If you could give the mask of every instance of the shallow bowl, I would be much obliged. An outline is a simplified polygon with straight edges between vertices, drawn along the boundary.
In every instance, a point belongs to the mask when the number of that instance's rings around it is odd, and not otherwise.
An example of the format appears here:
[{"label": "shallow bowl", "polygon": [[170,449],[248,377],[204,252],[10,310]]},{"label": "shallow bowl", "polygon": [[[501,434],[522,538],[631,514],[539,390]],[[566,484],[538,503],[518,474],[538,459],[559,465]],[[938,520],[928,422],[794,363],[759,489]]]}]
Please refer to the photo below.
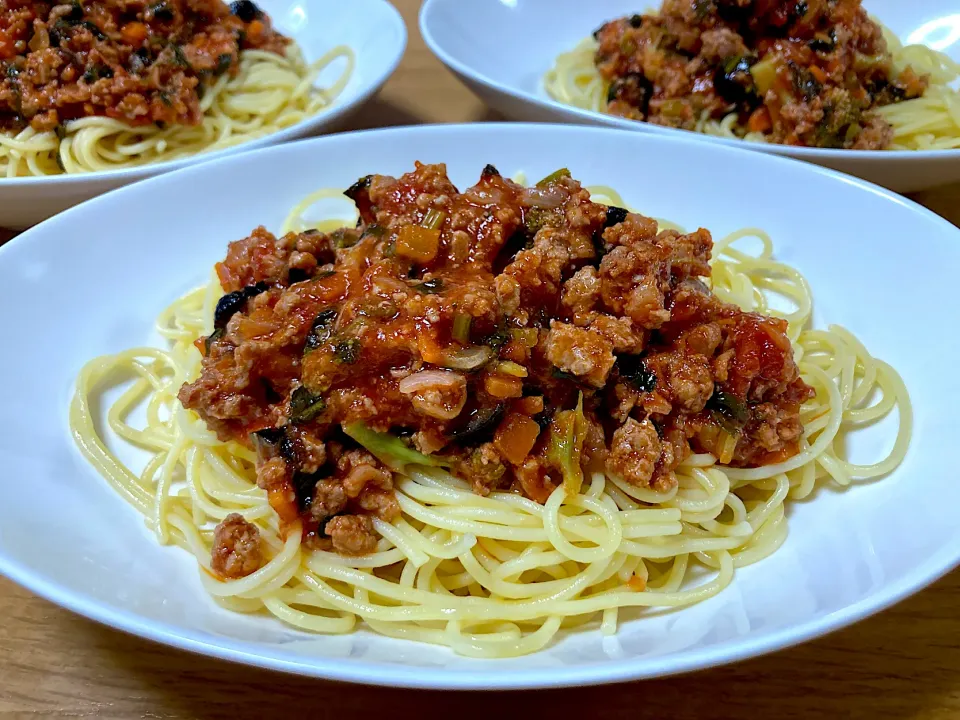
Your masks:
[{"label": "shallow bowl", "polygon": [[[120,189],[48,220],[0,248],[0,322],[9,341],[0,357],[0,376],[7,378],[0,414],[0,572],[54,602],[116,628],[195,652],[304,675],[390,685],[444,688],[505,688],[571,685],[653,677],[739,660],[807,640],[877,612],[929,583],[960,562],[959,485],[952,460],[960,379],[955,367],[960,338],[941,324],[959,313],[954,270],[960,265],[960,230],[909,200],[847,176],[766,154],[679,138],[571,125],[480,124],[413,127],[331,136],[212,161]],[[873,354],[899,369],[913,398],[915,422],[913,442],[904,463],[889,478],[841,491],[821,487],[810,501],[789,504],[789,539],[772,557],[738,571],[731,586],[707,602],[681,610],[649,614],[625,622],[616,636],[603,638],[595,628],[565,634],[543,651],[517,660],[474,660],[456,656],[444,648],[385,638],[362,630],[346,636],[315,636],[292,630],[267,617],[231,614],[213,603],[201,585],[195,561],[177,548],[159,547],[142,520],[81,457],[67,429],[67,410],[78,369],[93,356],[160,341],[152,325],[159,312],[182,293],[204,282],[229,243],[261,224],[276,230],[295,203],[319,187],[345,188],[367,173],[401,174],[418,161],[447,163],[452,180],[462,188],[475,182],[487,162],[505,173],[541,177],[563,165],[586,184],[612,184],[638,210],[720,235],[745,226],[764,227],[774,238],[776,256],[807,275],[815,300],[815,324],[840,323],[858,335]],[[882,425],[852,445],[853,459],[880,454],[892,440]],[[744,196],[740,189],[759,176],[773,178]],[[815,211],[797,213],[797,197]]]}]

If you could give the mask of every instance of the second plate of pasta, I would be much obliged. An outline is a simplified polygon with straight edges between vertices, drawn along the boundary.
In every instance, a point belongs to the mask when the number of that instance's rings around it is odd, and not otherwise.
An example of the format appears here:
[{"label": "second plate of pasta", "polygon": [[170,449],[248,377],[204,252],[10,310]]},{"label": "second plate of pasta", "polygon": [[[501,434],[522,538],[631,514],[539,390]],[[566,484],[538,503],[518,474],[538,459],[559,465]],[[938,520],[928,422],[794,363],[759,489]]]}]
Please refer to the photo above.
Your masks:
[{"label": "second plate of pasta", "polygon": [[960,96],[957,91],[960,28],[950,3],[938,1],[913,6],[881,0],[746,3],[729,0],[679,0],[593,3],[479,2],[462,11],[448,0],[427,0],[421,12],[421,29],[430,48],[479,95],[510,117],[526,120],[563,120],[658,133],[694,132],[704,139],[797,158],[847,172],[904,193],[960,179]]}]

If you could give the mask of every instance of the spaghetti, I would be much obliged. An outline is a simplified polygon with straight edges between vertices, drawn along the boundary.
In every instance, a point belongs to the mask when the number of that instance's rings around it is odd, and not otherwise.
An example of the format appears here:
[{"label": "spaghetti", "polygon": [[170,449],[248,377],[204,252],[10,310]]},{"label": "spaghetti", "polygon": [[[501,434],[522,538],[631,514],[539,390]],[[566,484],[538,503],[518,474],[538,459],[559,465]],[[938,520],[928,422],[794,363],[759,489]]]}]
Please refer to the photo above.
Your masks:
[{"label": "spaghetti", "polygon": [[[818,484],[830,482],[842,486],[887,475],[903,460],[912,430],[908,393],[896,370],[874,357],[844,328],[810,329],[813,298],[807,282],[795,269],[774,260],[771,239],[760,229],[744,229],[715,243],[711,290],[722,299],[747,309],[784,318],[802,378],[816,392],[800,411],[804,428],[798,453],[781,462],[754,468],[723,467],[712,454],[693,454],[677,468],[677,485],[664,492],[640,487],[601,472],[592,473],[576,494],[558,486],[542,505],[512,491],[477,495],[468,483],[438,468],[411,466],[393,480],[402,515],[393,523],[374,520],[380,539],[374,551],[356,558],[306,546],[298,522],[284,529],[256,481],[255,452],[236,442],[223,442],[177,400],[178,388],[199,376],[201,359],[194,342],[212,332],[211,318],[222,292],[217,279],[183,296],[161,314],[156,325],[169,348],[138,348],[93,360],[80,371],[69,423],[81,452],[124,499],[134,506],[161,543],[178,545],[196,557],[205,589],[224,608],[241,612],[265,612],[296,628],[317,633],[348,633],[362,624],[383,635],[446,645],[459,654],[487,658],[517,656],[543,649],[563,628],[594,627],[609,635],[638,608],[686,606],[720,593],[734,579],[735,569],[761,560],[777,550],[787,536],[786,503],[809,496]],[[224,583],[210,568],[215,525],[236,512],[258,527],[267,560],[249,576]],[[899,428],[888,455],[874,464],[856,464],[843,457],[844,436],[897,411]],[[93,410],[106,390],[132,380],[107,410],[106,427],[121,441],[147,450],[151,456],[139,473],[125,466],[110,448]],[[354,221],[305,222],[302,202],[286,221],[286,228],[353,226]],[[594,201],[624,205],[610,188],[592,188]],[[132,421],[136,409],[145,408],[145,424]],[[322,190],[311,199],[339,194]],[[760,250],[747,253],[744,242]]]},{"label": "spaghetti", "polygon": [[[915,94],[870,108],[893,129],[889,141],[881,134],[880,139],[859,147],[841,141],[850,126],[838,123],[839,140],[823,144],[823,135],[792,137],[790,144],[898,150],[940,150],[960,147],[960,98],[954,84],[960,74],[960,65],[944,54],[923,45],[902,45],[894,34],[881,25],[895,76],[911,69],[921,76],[927,76],[929,84],[919,97]],[[588,37],[571,50],[560,54],[544,77],[544,88],[551,98],[565,104],[599,113],[611,112],[612,83],[605,80],[597,66],[599,43]],[[731,103],[722,102],[717,106],[695,111],[688,122],[661,116],[655,121],[659,124],[683,128],[718,137],[759,142],[771,142],[771,121],[762,111],[750,122],[747,118],[749,113],[740,108],[732,112],[723,112],[722,107]],[[741,78],[734,73],[731,77],[737,82],[751,82],[745,73]],[[818,116],[825,119],[820,124],[825,128],[827,119],[821,111],[812,121],[816,126]],[[816,76],[823,80],[823,71],[815,70]],[[611,113],[631,117],[630,112],[620,112]],[[736,91],[730,97],[736,99]]]}]

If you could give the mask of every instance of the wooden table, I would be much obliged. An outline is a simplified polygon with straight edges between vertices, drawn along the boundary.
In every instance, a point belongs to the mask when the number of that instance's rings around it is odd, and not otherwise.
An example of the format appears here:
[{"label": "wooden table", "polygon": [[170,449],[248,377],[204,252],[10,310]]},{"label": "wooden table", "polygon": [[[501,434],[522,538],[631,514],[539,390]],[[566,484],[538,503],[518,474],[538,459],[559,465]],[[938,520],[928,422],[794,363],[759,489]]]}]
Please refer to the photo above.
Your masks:
[{"label": "wooden table", "polygon": [[[262,718],[266,717],[361,718],[478,718],[523,716],[629,718],[749,718],[753,720],[802,717],[859,718],[960,718],[960,570],[889,611],[824,639],[739,665],[672,679],[598,688],[504,694],[446,693],[365,688],[285,676],[179,652],[102,627],[43,601],[6,580],[0,578],[0,717]],[[381,94],[356,119],[359,127],[499,119],[455,80],[427,51],[415,26],[419,0],[395,0],[407,20],[411,43],[400,67]],[[922,194],[915,199],[960,224],[960,209],[949,208],[960,196],[960,185]]]}]

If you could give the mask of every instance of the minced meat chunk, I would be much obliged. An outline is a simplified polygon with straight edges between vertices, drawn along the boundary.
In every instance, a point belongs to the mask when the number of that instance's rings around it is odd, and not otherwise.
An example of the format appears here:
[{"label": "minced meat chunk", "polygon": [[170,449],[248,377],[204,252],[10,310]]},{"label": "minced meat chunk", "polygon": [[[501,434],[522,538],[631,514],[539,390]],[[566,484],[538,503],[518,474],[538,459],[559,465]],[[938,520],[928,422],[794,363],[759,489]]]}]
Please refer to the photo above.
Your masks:
[{"label": "minced meat chunk", "polygon": [[247,576],[259,569],[262,561],[261,540],[258,528],[253,524],[247,521],[239,513],[232,513],[219,523],[215,529],[213,546],[211,556],[211,569],[225,579],[235,579]]},{"label": "minced meat chunk", "polygon": [[615,361],[611,342],[598,333],[553,320],[546,341],[546,355],[549,361],[560,370],[582,378],[595,387],[602,387]]},{"label": "minced meat chunk", "polygon": [[325,531],[332,541],[333,547],[336,551],[345,555],[354,556],[368,554],[376,550],[378,539],[372,520],[368,516],[352,515],[342,515],[333,518],[326,523]]},{"label": "minced meat chunk", "polygon": [[628,418],[625,423],[614,432],[606,462],[607,471],[633,485],[640,487],[649,487],[653,475],[662,450],[657,430],[649,420],[639,422],[632,418]]}]

